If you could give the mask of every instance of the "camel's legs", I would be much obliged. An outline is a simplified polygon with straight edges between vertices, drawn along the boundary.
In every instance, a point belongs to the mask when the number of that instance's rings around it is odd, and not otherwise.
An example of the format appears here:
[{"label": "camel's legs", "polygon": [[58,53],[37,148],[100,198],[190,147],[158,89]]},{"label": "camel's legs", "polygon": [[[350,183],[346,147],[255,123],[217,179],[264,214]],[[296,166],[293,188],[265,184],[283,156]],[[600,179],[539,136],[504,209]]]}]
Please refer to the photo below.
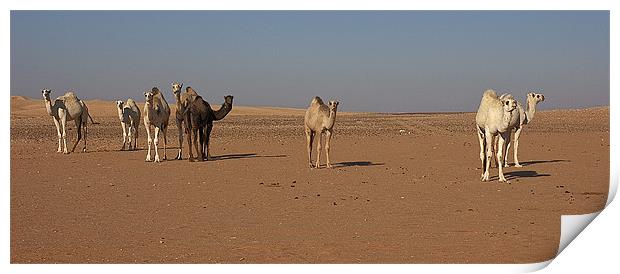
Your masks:
[{"label": "camel's legs", "polygon": [[195,128],[194,127],[192,131],[193,137],[193,143],[196,151],[197,157],[196,155],[196,160],[201,161],[203,161],[202,155],[202,151],[199,145],[200,141],[199,131],[202,129]]},{"label": "camel's legs", "polygon": [[206,145],[206,138],[205,134],[206,128],[205,127],[201,128],[200,128],[198,132],[200,140],[199,144],[200,150],[201,148],[200,155],[200,156],[203,161],[206,157],[208,161],[208,159],[205,153]]},{"label": "camel's legs", "polygon": [[511,144],[510,143],[506,143],[506,147],[505,152],[503,155],[503,161],[504,167],[509,167],[508,159],[509,149],[511,146]]},{"label": "camel's legs", "polygon": [[63,145],[63,152],[64,154],[68,154],[67,146],[66,141],[66,118],[61,118],[62,133]]},{"label": "camel's legs", "polygon": [[480,150],[480,157],[482,168],[481,167],[482,173],[481,178],[483,178],[485,170],[485,148],[486,150],[485,143],[485,135],[483,131],[477,126],[476,125],[477,131],[477,135],[479,140]]},{"label": "camel's legs", "polygon": [[163,127],[162,128],[164,143],[164,153],[163,160],[167,160],[166,152],[167,148],[167,125]]},{"label": "camel's legs", "polygon": [[75,121],[77,133],[77,139],[75,142],[73,147],[72,148],[71,153],[73,153],[75,149],[82,137],[82,125],[81,118],[76,118]]},{"label": "camel's legs", "polygon": [[317,145],[317,157],[315,167],[318,168],[319,168],[320,164],[320,156],[322,148],[322,137],[323,133],[321,132],[317,132],[316,134],[318,135]]},{"label": "camel's legs", "polygon": [[[492,151],[493,155],[497,152],[498,142],[499,141],[497,136],[494,136],[493,139]],[[497,157],[492,157],[493,161],[492,163],[497,167],[498,166],[498,162],[496,158]]]},{"label": "camel's legs", "polygon": [[132,146],[134,143],[134,128],[132,124],[132,122],[130,122],[127,127],[127,133],[128,131],[127,138],[127,150],[132,150]]},{"label": "camel's legs", "polygon": [[154,161],[156,162],[160,162],[160,158],[158,152],[158,140],[160,129],[160,127],[156,126],[155,127],[155,133],[153,143],[154,143],[155,157]]},{"label": "camel's legs", "polygon": [[485,136],[486,146],[485,163],[485,167],[484,172],[482,177],[482,181],[488,181],[489,179],[489,174],[490,164],[492,156],[493,150],[493,138],[494,136],[490,133],[488,129],[485,128]]},{"label": "camel's legs", "polygon": [[[514,150],[513,154],[514,159],[515,167],[522,167],[522,165],[520,165],[518,158],[518,153],[519,139],[522,128],[523,127],[519,127],[515,132],[514,141]],[[505,151],[508,152],[508,150]]]},{"label": "camel's legs", "polygon": [[203,153],[203,155],[206,155],[206,159],[209,160],[211,159],[210,150],[210,145],[209,147],[210,140],[210,136],[213,126],[213,124],[208,124],[205,129],[205,136],[204,149],[206,149],[206,154]]},{"label": "camel's legs", "polygon": [[502,133],[499,134],[498,138],[499,138],[497,151],[496,158],[497,156],[498,166],[498,171],[499,181],[502,182],[506,182],[506,180],[503,174],[503,164],[502,162],[504,157],[503,152],[505,148],[506,150],[506,144],[510,142],[510,138],[511,132],[509,129],[509,131]]},{"label": "camel's legs", "polygon": [[[177,120],[178,135],[179,145],[178,151],[177,155],[175,159],[180,160],[182,160],[182,156],[183,138],[183,120]],[[189,145],[191,146],[191,142]]]},{"label": "camel's legs", "polygon": [[62,152],[62,134],[60,125],[59,121],[55,118],[53,119],[57,130],[58,144],[57,154]]},{"label": "camel's legs", "polygon": [[134,150],[138,149],[137,148],[137,145],[139,129],[139,122],[134,122],[134,126],[135,126],[134,128],[135,132],[134,136],[135,140],[134,145]]},{"label": "camel's legs", "polygon": [[145,124],[147,135],[148,146],[148,150],[146,158],[145,162],[146,161],[151,161],[151,146],[153,141],[151,135],[151,128],[149,124],[145,122]]},{"label": "camel's legs", "polygon": [[330,162],[329,152],[330,150],[330,143],[332,135],[332,134],[331,130],[327,130],[326,133],[326,142],[325,146],[326,152],[327,168],[332,168],[332,166]]},{"label": "camel's legs", "polygon": [[[508,160],[509,149],[511,145],[511,143],[509,142],[507,142],[504,156],[504,167],[509,167]],[[518,130],[520,129],[520,127],[514,129]],[[515,137],[516,135],[517,134],[515,130]],[[516,163],[518,163],[517,161]]]},{"label": "camel's legs", "polygon": [[83,152],[87,151],[86,150],[87,134],[87,123],[86,121],[83,125],[84,133],[84,138],[83,136],[84,143],[84,147],[82,151]]},{"label": "camel's legs", "polygon": [[305,130],[306,135],[307,147],[308,162],[310,167],[312,168],[313,167],[311,155],[312,149],[312,145],[314,137],[314,132],[311,130],[307,128]]},{"label": "camel's legs", "polygon": [[188,149],[189,155],[189,159],[188,159],[190,162],[194,160],[193,158],[192,145],[193,145],[192,140],[193,129],[187,132],[186,133],[187,137]]},{"label": "camel's legs", "polygon": [[127,135],[126,128],[126,124],[123,122],[121,122],[121,124],[123,131],[123,144],[121,149],[119,150],[125,150],[126,144]]}]

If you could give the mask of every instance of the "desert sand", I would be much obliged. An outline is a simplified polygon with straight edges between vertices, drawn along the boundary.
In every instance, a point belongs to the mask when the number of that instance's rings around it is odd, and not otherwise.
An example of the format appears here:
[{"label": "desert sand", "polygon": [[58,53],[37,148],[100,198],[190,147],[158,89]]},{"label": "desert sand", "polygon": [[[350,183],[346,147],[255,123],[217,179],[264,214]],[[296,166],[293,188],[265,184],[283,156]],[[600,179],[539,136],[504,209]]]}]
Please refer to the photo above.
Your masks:
[{"label": "desert sand", "polygon": [[[57,154],[56,130],[40,99],[12,96],[11,101],[11,184],[10,249],[11,263],[525,263],[545,261],[556,256],[560,237],[560,216],[564,214],[583,214],[601,210],[606,203],[609,180],[609,108],[538,111],[533,122],[524,129],[520,143],[519,158],[524,167],[510,167],[504,170],[508,183],[497,182],[497,168],[491,168],[491,182],[481,182],[479,152],[474,123],[475,113],[406,114],[338,113],[331,149],[332,169],[311,169],[307,167],[302,109],[235,106],[229,116],[215,123],[211,141],[212,162],[173,161],[178,144],[174,118],[168,131],[168,160],[160,163],[145,162],[146,132],[141,123],[137,151],[118,151],[122,144],[122,132],[113,101],[86,101],[97,125],[89,125],[88,150],[67,155]],[[207,98],[216,109],[223,99]],[[70,145],[76,140],[74,129],[68,131]],[[187,158],[187,142],[183,156]]]}]

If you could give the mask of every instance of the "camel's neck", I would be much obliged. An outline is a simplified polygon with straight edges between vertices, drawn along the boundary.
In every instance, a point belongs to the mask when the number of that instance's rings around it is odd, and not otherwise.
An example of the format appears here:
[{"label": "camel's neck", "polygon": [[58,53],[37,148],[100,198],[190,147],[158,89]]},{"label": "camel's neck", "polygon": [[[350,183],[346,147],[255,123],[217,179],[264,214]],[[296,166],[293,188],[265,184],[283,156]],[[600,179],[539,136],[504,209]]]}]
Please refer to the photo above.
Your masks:
[{"label": "camel's neck", "polygon": [[146,103],[145,101],[145,109],[144,107],[145,115],[150,119],[148,120],[152,120],[154,118],[153,113],[154,115],[154,110],[152,102],[147,101]]},{"label": "camel's neck", "polygon": [[527,102],[526,119],[525,124],[531,122],[535,115],[537,102],[533,101],[528,99]]},{"label": "camel's neck", "polygon": [[120,119],[122,120],[123,118],[123,112],[122,107],[118,106],[117,107],[117,111]]},{"label": "camel's neck", "polygon": [[47,98],[44,98],[44,100],[47,112],[50,115],[54,115],[53,112],[51,100]]},{"label": "camel's neck", "polygon": [[506,129],[511,126],[510,125],[513,119],[513,115],[515,115],[516,110],[512,110],[514,111],[503,111],[502,124],[503,125],[501,125],[503,129]]},{"label": "camel's neck", "polygon": [[226,103],[223,103],[219,110],[215,111],[214,112],[214,120],[220,120],[224,118],[232,109],[232,104],[229,104],[225,102]]},{"label": "camel's neck", "polygon": [[328,121],[326,127],[326,128],[331,129],[332,129],[335,122],[336,116],[336,110],[331,109],[329,113]]},{"label": "camel's neck", "polygon": [[177,107],[181,107],[182,105],[180,93],[175,93],[175,98]]}]

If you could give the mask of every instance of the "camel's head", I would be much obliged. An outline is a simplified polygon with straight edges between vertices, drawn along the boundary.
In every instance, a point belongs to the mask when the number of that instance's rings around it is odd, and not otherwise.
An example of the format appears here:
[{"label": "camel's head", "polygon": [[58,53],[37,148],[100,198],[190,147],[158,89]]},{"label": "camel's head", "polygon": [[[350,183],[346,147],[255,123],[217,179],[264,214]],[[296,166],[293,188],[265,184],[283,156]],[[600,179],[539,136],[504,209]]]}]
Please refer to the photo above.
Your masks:
[{"label": "camel's head", "polygon": [[336,111],[339,104],[339,102],[337,101],[331,100],[333,101],[329,101],[328,103],[330,110],[332,110]]},{"label": "camel's head", "polygon": [[544,95],[542,94],[530,92],[529,94],[528,92],[527,99],[528,101],[532,101],[537,104],[538,103],[544,101],[545,99]]},{"label": "camel's head", "polygon": [[508,96],[501,96],[500,99],[503,108],[505,112],[510,112],[514,111],[517,107],[517,102],[515,98],[510,95]]},{"label": "camel's head", "polygon": [[233,98],[235,98],[231,95],[228,95],[224,97],[226,105],[227,104],[232,105],[233,103]]},{"label": "camel's head", "polygon": [[42,89],[41,91],[43,96],[45,100],[50,100],[50,95],[52,91],[49,89]]},{"label": "camel's head", "polygon": [[145,95],[146,102],[152,103],[153,101],[153,93],[151,92],[144,92],[144,97]]},{"label": "camel's head", "polygon": [[116,104],[119,109],[122,109],[124,104],[124,102],[120,100],[116,101]]},{"label": "camel's head", "polygon": [[182,90],[183,84],[181,83],[182,84],[177,83],[173,83],[171,84],[172,86],[172,91],[175,96],[181,95],[180,94]]}]

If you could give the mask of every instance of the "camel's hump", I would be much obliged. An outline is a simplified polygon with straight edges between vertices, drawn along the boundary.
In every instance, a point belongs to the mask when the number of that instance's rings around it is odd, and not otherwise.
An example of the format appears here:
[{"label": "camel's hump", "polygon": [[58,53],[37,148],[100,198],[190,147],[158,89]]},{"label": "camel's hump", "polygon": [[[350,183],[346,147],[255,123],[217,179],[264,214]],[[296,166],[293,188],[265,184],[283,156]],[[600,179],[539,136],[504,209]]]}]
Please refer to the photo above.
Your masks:
[{"label": "camel's hump", "polygon": [[483,94],[483,98],[484,97],[490,96],[488,97],[498,98],[498,96],[495,90],[491,89],[486,90]]},{"label": "camel's hump", "polygon": [[137,104],[136,103],[133,99],[129,98],[125,103],[125,108],[138,108]]},{"label": "camel's hump", "polygon": [[63,100],[67,102],[72,101],[79,101],[78,97],[73,93],[75,92],[68,91],[70,92],[66,92],[62,97]]},{"label": "camel's hump", "polygon": [[192,88],[191,87],[187,87],[186,90],[186,94],[197,96],[198,96],[197,92]]},{"label": "camel's hump", "polygon": [[322,99],[318,96],[316,96],[312,99],[311,104],[312,105],[324,105],[324,103]]}]

